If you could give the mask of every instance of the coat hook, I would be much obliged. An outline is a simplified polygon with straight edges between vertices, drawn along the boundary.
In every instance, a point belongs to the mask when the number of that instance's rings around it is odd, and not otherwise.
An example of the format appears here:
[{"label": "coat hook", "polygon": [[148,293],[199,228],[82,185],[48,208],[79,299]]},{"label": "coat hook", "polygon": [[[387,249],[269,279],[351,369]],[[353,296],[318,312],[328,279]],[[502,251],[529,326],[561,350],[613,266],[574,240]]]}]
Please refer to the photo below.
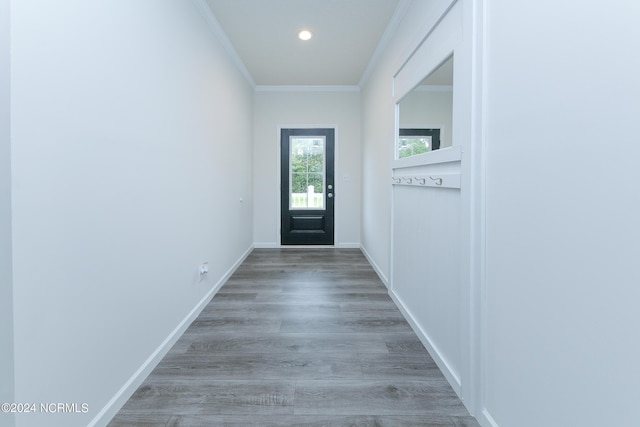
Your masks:
[{"label": "coat hook", "polygon": [[441,186],[443,183],[443,179],[441,178],[437,178],[429,177],[437,186]]},{"label": "coat hook", "polygon": [[421,185],[425,185],[426,183],[426,178],[419,178],[417,177],[415,178],[417,182]]},{"label": "coat hook", "polygon": [[407,184],[411,184],[412,182],[412,178],[410,177],[403,177],[403,178]]}]

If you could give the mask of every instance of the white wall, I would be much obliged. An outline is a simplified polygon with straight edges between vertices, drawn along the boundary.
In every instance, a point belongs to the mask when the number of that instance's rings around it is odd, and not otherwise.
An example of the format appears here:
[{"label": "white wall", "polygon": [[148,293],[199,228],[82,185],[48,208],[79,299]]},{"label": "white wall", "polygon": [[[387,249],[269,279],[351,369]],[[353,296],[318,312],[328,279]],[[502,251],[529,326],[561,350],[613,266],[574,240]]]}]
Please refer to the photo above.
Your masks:
[{"label": "white wall", "polygon": [[277,90],[255,92],[254,111],[254,235],[256,246],[273,247],[280,245],[280,142],[279,127],[336,127],[335,203],[335,245],[339,247],[359,247],[360,242],[361,158],[360,115],[360,93],[352,91],[290,91],[283,89]]},{"label": "white wall", "polygon": [[[11,238],[11,191],[10,104],[10,39],[9,0],[0,0],[0,326],[0,402],[14,402],[13,355],[13,313],[12,306],[13,298],[12,275]],[[0,426],[10,426],[13,422],[13,416],[0,413]]]},{"label": "white wall", "polygon": [[[473,148],[469,137],[471,126],[471,94],[469,82],[472,74],[470,55],[470,1],[456,1],[394,79],[395,99],[401,100],[402,108],[408,97],[414,97],[414,93],[405,94],[453,53],[456,65],[453,77],[453,93],[445,94],[452,99],[442,102],[449,107],[448,117],[440,116],[446,122],[445,133],[451,135],[452,148],[444,147],[439,151],[393,162],[394,176],[457,176],[461,183],[460,188],[441,188],[393,186],[392,209],[392,227],[391,294],[454,389],[473,412],[475,405],[473,390],[473,373],[469,368],[473,357],[470,337],[471,311],[469,304],[473,281],[470,274],[471,244],[471,191],[470,166],[473,159]],[[404,119],[400,108],[400,122]]]},{"label": "white wall", "polygon": [[[434,359],[457,393],[461,394],[462,378],[463,349],[461,336],[463,327],[462,304],[463,283],[461,271],[461,193],[459,189],[431,188],[398,185],[394,187],[393,242],[392,296],[406,315]],[[424,168],[419,174],[426,175],[437,173],[437,168]]]},{"label": "white wall", "polygon": [[362,134],[363,148],[362,179],[363,183],[362,200],[362,245],[368,257],[385,283],[389,284],[390,271],[391,225],[391,190],[390,181],[394,139],[395,109],[393,78],[400,68],[408,59],[443,12],[450,4],[450,0],[439,0],[426,2],[412,2],[400,26],[379,58],[362,90]]},{"label": "white wall", "polygon": [[564,3],[554,1],[520,2],[487,0],[486,105],[487,188],[486,201],[486,335],[484,341],[486,356],[486,410],[498,426],[638,426],[637,406],[640,399],[640,343],[637,330],[640,323],[640,271],[637,264],[640,251],[640,148],[637,123],[640,112],[640,58],[637,54],[640,37],[640,4],[629,1]]},{"label": "white wall", "polygon": [[[78,0],[64,0],[53,2],[13,2],[12,7],[12,109],[13,239],[16,401],[24,402],[72,402],[89,404],[88,414],[42,416],[30,414],[18,417],[17,426],[85,426],[111,402],[96,425],[103,425],[142,378],[132,378],[140,367],[143,375],[164,350],[163,341],[172,339],[172,334],[252,245],[252,92],[191,2],[164,0],[89,2]],[[196,271],[202,261],[209,261],[210,274],[201,282]]]},{"label": "white wall", "polygon": [[[476,409],[471,332],[472,316],[470,301],[472,282],[471,273],[471,200],[472,194],[470,172],[473,155],[471,140],[471,20],[472,2],[461,1],[412,2],[399,28],[363,92],[364,175],[363,204],[363,245],[366,252],[390,287],[390,293],[452,386],[472,412]],[[405,95],[453,53],[455,64],[453,98],[448,101],[449,113],[445,124],[453,147],[394,162],[394,137],[395,104],[401,100],[415,105],[414,98],[434,93],[427,92]],[[394,175],[411,177],[436,174],[455,174],[462,179],[461,189],[392,186],[390,176],[393,168]],[[420,115],[405,116],[400,110],[400,123],[420,121]]]}]

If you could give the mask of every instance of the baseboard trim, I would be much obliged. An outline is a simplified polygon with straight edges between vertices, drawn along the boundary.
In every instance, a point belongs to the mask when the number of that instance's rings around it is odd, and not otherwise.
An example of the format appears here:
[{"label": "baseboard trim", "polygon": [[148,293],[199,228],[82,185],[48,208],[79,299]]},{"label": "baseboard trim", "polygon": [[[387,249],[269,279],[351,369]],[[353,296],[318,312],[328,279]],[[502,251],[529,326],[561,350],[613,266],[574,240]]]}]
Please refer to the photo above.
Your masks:
[{"label": "baseboard trim", "polygon": [[138,388],[157,365],[173,346],[220,289],[254,249],[252,244],[239,259],[235,262],[212,288],[177,326],[129,379],[103,408],[93,419],[88,425],[88,427],[102,427],[106,426]]},{"label": "baseboard trim", "polygon": [[350,243],[346,242],[348,243],[340,243],[334,246],[337,248],[346,249],[360,249],[361,246],[360,243]]},{"label": "baseboard trim", "polygon": [[387,289],[390,289],[389,281],[380,268],[376,263],[363,245],[360,245],[360,248],[363,254],[368,261],[371,265]]},{"label": "baseboard trim", "polygon": [[481,416],[478,420],[478,421],[482,426],[495,427],[499,427],[498,423],[491,416],[486,408],[481,409]]},{"label": "baseboard trim", "polygon": [[253,244],[253,247],[257,249],[272,249],[281,248],[280,244],[272,242],[257,242]]},{"label": "baseboard trim", "polygon": [[414,317],[402,300],[392,289],[389,294],[402,313],[439,368],[459,398],[462,399],[462,390],[460,377],[456,374],[449,364],[420,325],[416,322]]}]

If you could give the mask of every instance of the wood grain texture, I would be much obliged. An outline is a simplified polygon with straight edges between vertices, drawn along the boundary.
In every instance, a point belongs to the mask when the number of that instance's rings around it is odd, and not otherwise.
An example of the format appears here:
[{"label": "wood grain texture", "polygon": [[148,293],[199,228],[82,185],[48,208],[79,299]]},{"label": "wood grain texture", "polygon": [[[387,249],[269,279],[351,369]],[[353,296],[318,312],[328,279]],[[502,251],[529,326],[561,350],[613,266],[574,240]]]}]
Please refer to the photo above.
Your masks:
[{"label": "wood grain texture", "polygon": [[384,426],[477,427],[477,423],[468,413],[388,295],[386,289],[358,249],[256,249],[227,282],[111,422],[110,426]]},{"label": "wood grain texture", "polygon": [[465,427],[472,427],[477,425],[455,424],[452,417],[441,416],[433,416],[427,420],[422,416],[329,416],[270,416],[259,420],[251,416],[178,416],[171,419],[166,426],[179,427],[191,427],[214,426],[237,427],[338,427],[344,426],[357,427],[450,427],[454,426]]}]

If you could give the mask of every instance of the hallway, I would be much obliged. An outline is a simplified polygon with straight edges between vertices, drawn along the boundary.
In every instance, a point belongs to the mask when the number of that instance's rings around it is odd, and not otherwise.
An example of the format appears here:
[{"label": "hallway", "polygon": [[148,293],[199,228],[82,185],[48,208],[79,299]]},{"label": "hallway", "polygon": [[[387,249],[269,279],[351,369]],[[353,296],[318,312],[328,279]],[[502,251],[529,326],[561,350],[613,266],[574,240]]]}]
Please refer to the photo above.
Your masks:
[{"label": "hallway", "polygon": [[355,249],[255,249],[116,416],[109,426],[212,426],[320,425],[397,426],[477,426],[388,295],[385,287],[360,251]]}]

